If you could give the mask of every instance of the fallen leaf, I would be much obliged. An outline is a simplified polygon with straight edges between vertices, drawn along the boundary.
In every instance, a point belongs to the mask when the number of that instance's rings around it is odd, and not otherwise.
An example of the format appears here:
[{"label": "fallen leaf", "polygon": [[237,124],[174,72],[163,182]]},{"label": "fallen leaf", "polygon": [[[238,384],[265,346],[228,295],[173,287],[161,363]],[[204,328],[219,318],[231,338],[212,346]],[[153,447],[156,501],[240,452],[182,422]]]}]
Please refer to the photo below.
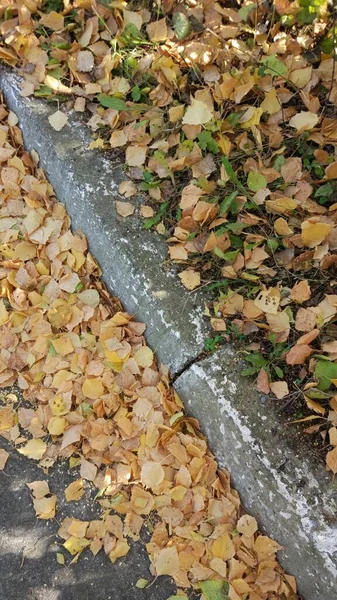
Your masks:
[{"label": "fallen leaf", "polygon": [[5,467],[8,459],[9,458],[9,454],[6,450],[2,449],[0,449],[0,470],[4,470]]},{"label": "fallen leaf", "polygon": [[200,100],[192,99],[191,105],[187,107],[182,122],[185,125],[200,125],[208,123],[213,117],[213,115],[206,104]]},{"label": "fallen leaf", "polygon": [[186,289],[191,290],[195,289],[196,288],[200,285],[200,275],[199,273],[195,271],[190,269],[186,269],[186,270],[180,273],[179,274],[179,278],[181,279],[182,283]]},{"label": "fallen leaf", "polygon": [[333,226],[332,224],[320,222],[315,222],[311,220],[307,220],[301,224],[302,234],[302,238],[304,245],[310,248],[314,248],[320,244],[326,239],[330,232]]},{"label": "fallen leaf", "polygon": [[300,304],[310,299],[311,295],[311,290],[309,285],[308,280],[302,280],[294,285],[291,291],[290,295],[291,299]]},{"label": "fallen leaf", "polygon": [[147,488],[151,488],[155,487],[159,485],[163,482],[165,475],[164,469],[160,463],[148,461],[143,464],[141,471],[141,481],[143,485]]},{"label": "fallen leaf", "polygon": [[208,581],[202,581],[199,583],[202,593],[206,600],[229,600],[230,596],[228,595],[229,589],[229,585],[227,582],[219,580],[212,580]]},{"label": "fallen leaf", "polygon": [[65,490],[65,495],[67,502],[80,500],[83,496],[84,492],[83,483],[82,479],[78,479],[67,486]]},{"label": "fallen leaf", "polygon": [[258,529],[258,527],[257,522],[255,518],[247,514],[245,514],[238,520],[236,529],[237,528],[238,532],[245,536],[249,538],[253,536],[254,534]]},{"label": "fallen leaf", "polygon": [[282,399],[283,398],[289,394],[289,391],[287,382],[283,381],[278,381],[276,382],[272,382],[270,385],[271,390],[278,399]]},{"label": "fallen leaf", "polygon": [[179,563],[179,558],[176,546],[171,547],[163,548],[156,553],[153,560],[153,564],[156,571],[156,576],[165,575],[169,575],[173,576],[176,575],[180,568]]},{"label": "fallen leaf", "polygon": [[335,474],[337,473],[337,447],[327,453],[326,460],[327,467]]},{"label": "fallen leaf", "polygon": [[309,345],[302,344],[304,345],[294,345],[286,355],[286,363],[290,365],[299,365],[304,363],[308,357],[312,354],[313,350]]},{"label": "fallen leaf", "polygon": [[289,126],[293,127],[300,133],[304,131],[313,129],[318,123],[319,119],[318,115],[309,111],[308,112],[304,111],[301,111],[291,118],[289,122]]},{"label": "fallen leaf", "polygon": [[47,448],[47,444],[43,440],[39,439],[32,439],[27,442],[23,447],[18,448],[18,452],[23,455],[35,460],[40,460],[43,456]]},{"label": "fallen leaf", "polygon": [[135,206],[130,203],[119,201],[117,199],[116,204],[116,210],[119,215],[125,218],[132,215],[133,214],[135,210]]},{"label": "fallen leaf", "polygon": [[267,394],[269,394],[270,390],[269,378],[268,374],[265,369],[262,368],[259,372],[256,384],[257,389],[262,393]]},{"label": "fallen leaf", "polygon": [[58,131],[62,130],[65,125],[67,124],[68,120],[68,118],[66,114],[59,110],[58,110],[52,114],[48,117],[48,120],[50,124],[54,130]]}]

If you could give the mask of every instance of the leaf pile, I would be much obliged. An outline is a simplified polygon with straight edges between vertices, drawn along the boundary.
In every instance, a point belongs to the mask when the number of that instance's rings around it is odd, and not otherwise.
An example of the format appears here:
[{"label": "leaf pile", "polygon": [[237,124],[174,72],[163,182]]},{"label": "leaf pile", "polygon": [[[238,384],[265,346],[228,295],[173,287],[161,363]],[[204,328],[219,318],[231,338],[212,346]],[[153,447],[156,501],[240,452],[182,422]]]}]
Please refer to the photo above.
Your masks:
[{"label": "leaf pile", "polygon": [[[221,294],[207,311],[217,335],[214,342],[232,337],[244,340],[250,367],[246,372],[257,376],[258,389],[282,399],[295,390],[322,420],[307,432],[321,432],[325,444],[334,438],[337,422],[335,383],[337,291],[336,287],[337,141],[337,85],[334,60],[335,23],[325,0],[295,2],[280,0],[270,3],[239,2],[230,8],[212,0],[202,2],[165,0],[160,3],[31,0],[23,3],[2,0],[0,59],[19,68],[24,80],[21,93],[66,102],[48,120],[56,131],[69,126],[66,111],[72,108],[90,115],[88,123],[95,135],[91,147],[122,149],[130,180],[122,183],[119,190],[131,202],[116,201],[116,212],[126,219],[136,210],[131,198],[139,192],[147,193],[147,202],[140,207],[145,229],[153,227],[167,238],[170,259],[179,266],[181,282],[189,291],[207,285]],[[327,465],[337,472],[337,450],[332,450]]]},{"label": "leaf pile", "polygon": [[[276,561],[277,543],[258,532],[256,520],[243,512],[238,494],[231,488],[229,473],[219,469],[196,420],[186,416],[180,399],[170,386],[166,369],[158,368],[152,351],[146,344],[144,337],[145,325],[134,321],[106,291],[101,281],[99,268],[88,250],[85,237],[80,233],[72,233],[65,207],[57,201],[34,152],[25,152],[16,116],[1,104],[0,108],[1,156],[0,232],[1,284],[0,386],[5,387],[17,383],[29,405],[17,404],[15,394],[7,394],[0,409],[0,433],[23,454],[47,470],[58,460],[68,460],[70,467],[80,467],[80,476],[65,489],[67,502],[81,501],[84,486],[91,482],[98,489],[97,498],[103,509],[102,518],[90,522],[72,518],[65,518],[58,532],[74,562],[86,547],[95,555],[102,549],[112,562],[128,553],[130,541],[139,539],[142,528],[152,518],[152,534],[147,546],[153,576],[171,575],[179,588],[201,588],[206,598],[218,597],[233,600],[294,600],[298,598],[294,578],[285,574]],[[36,481],[29,484],[37,517],[43,519],[54,518],[57,502],[46,481]],[[5,466],[9,454],[1,452],[1,467]],[[62,565],[66,559],[60,552],[56,558]]]}]

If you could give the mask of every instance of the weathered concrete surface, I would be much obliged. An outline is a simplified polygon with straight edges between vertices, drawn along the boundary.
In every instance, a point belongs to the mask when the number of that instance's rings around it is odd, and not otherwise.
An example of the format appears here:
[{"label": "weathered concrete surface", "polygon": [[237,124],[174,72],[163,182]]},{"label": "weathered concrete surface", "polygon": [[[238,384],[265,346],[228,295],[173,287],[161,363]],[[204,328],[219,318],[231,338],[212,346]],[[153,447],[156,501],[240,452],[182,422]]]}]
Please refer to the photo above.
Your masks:
[{"label": "weathered concrete surface", "polygon": [[211,448],[223,466],[231,472],[234,487],[239,491],[244,506],[258,521],[267,534],[272,535],[284,548],[279,558],[285,569],[296,577],[301,592],[306,600],[336,600],[337,594],[337,487],[330,474],[324,472],[324,466],[313,455],[313,450],[306,445],[302,433],[296,440],[296,434],[290,435],[290,427],[282,426],[272,406],[272,402],[254,392],[250,381],[239,375],[241,367],[232,349],[226,348],[211,357],[193,365],[176,380],[175,386],[184,401],[187,411],[198,419],[210,442]]},{"label": "weathered concrete surface", "polygon": [[[188,411],[198,418],[220,463],[232,472],[234,483],[247,509],[258,518],[265,531],[285,546],[279,560],[289,572],[297,576],[301,592],[306,600],[336,600],[337,525],[337,493],[331,478],[302,443],[295,443],[270,410],[250,388],[250,382],[239,377],[234,356],[229,348],[204,361],[194,364],[177,379],[176,386],[185,401]],[[114,202],[118,195],[115,184],[123,178],[120,163],[113,168],[101,153],[87,150],[92,137],[75,115],[70,115],[71,128],[67,126],[58,134],[50,127],[47,117],[56,108],[42,102],[20,97],[18,78],[3,71],[0,75],[0,84],[10,107],[19,117],[27,147],[36,149],[59,199],[65,202],[75,229],[79,227],[87,234],[90,248],[103,270],[105,281],[112,292],[119,296],[128,311],[133,312],[149,325],[148,340],[160,358],[175,374],[199,357],[209,330],[202,317],[202,294],[191,295],[186,293],[178,282],[174,272],[164,268],[165,244],[152,232],[143,232],[137,218],[120,219],[115,212]],[[24,472],[27,463],[20,457]],[[66,600],[77,596],[60,596]],[[129,591],[125,598],[134,598]]]},{"label": "weathered concrete surface", "polygon": [[[32,461],[20,455],[0,437],[0,445],[11,453],[4,472],[0,472],[1,501],[0,520],[0,600],[165,600],[174,593],[175,587],[168,577],[160,577],[147,589],[140,590],[134,586],[139,578],[145,578],[152,582],[153,578],[149,571],[149,560],[142,542],[133,543],[127,556],[113,564],[102,551],[94,558],[90,551],[84,551],[77,564],[65,567],[57,563],[56,552],[62,552],[68,564],[72,558],[59,542],[63,541],[55,536],[61,522],[67,515],[86,520],[99,518],[101,508],[93,503],[94,490],[90,491],[88,483],[86,495],[80,502],[65,503],[64,488],[79,475],[77,471],[69,472],[65,463],[52,468],[48,476]],[[58,508],[56,518],[49,521],[37,520],[26,484],[36,480],[48,480],[51,492],[58,496]],[[142,532],[142,539],[146,539],[146,532]]]},{"label": "weathered concrete surface", "polygon": [[166,244],[160,236],[142,229],[142,220],[137,215],[124,219],[118,216],[115,209],[115,199],[123,199],[118,193],[118,184],[126,179],[121,162],[112,163],[99,150],[90,150],[89,145],[92,141],[92,134],[75,113],[69,114],[69,122],[60,132],[56,132],[48,122],[48,116],[57,110],[56,105],[31,98],[20,97],[20,79],[3,68],[0,72],[0,86],[4,94],[7,105],[17,114],[27,150],[37,150],[42,164],[60,202],[64,202],[71,217],[74,231],[79,228],[89,237],[91,251],[98,261],[103,272],[103,278],[112,293],[116,293],[128,312],[141,318],[147,325],[147,338],[152,348],[162,362],[169,366],[173,374],[178,372],[203,350],[205,338],[209,329],[203,314],[203,293],[187,294],[172,268],[164,265],[167,254]]}]

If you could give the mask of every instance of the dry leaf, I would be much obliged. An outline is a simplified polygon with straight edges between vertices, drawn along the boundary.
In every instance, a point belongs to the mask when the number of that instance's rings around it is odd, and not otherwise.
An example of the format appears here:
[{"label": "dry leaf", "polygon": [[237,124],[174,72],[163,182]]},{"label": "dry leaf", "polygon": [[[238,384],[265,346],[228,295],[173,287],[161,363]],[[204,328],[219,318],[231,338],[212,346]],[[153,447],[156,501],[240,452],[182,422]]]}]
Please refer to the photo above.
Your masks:
[{"label": "dry leaf", "polygon": [[125,218],[126,217],[130,216],[134,213],[135,209],[135,206],[130,203],[119,201],[117,199],[116,204],[116,210],[119,215]]},{"label": "dry leaf", "polygon": [[310,130],[314,128],[318,123],[319,119],[318,115],[309,111],[301,111],[291,118],[289,122],[290,126],[295,128],[300,133],[306,130]]},{"label": "dry leaf", "polygon": [[65,490],[65,495],[67,502],[73,501],[77,501],[81,499],[84,493],[83,483],[82,479],[79,479],[69,484]]},{"label": "dry leaf", "polygon": [[289,394],[289,391],[287,382],[283,381],[278,381],[276,382],[272,382],[270,385],[271,390],[275,396],[279,399],[283,398]]},{"label": "dry leaf", "polygon": [[48,117],[48,120],[51,126],[57,131],[58,131],[62,130],[65,125],[67,124],[68,120],[68,118],[66,114],[59,110],[58,110],[52,114]]},{"label": "dry leaf", "polygon": [[179,276],[185,288],[189,290],[192,290],[196,288],[200,285],[200,275],[199,273],[195,271],[190,269],[186,269],[186,270],[180,273]]},{"label": "dry leaf", "polygon": [[208,123],[213,117],[213,115],[206,104],[200,100],[192,99],[191,104],[186,110],[182,122],[185,125],[200,125]]},{"label": "dry leaf", "polygon": [[156,576],[165,575],[169,575],[173,576],[176,575],[180,567],[179,564],[179,559],[177,550],[175,546],[161,549],[155,556],[153,562],[156,572]]},{"label": "dry leaf", "polygon": [[0,449],[0,470],[4,470],[5,467],[8,459],[9,458],[9,454],[6,450],[2,449]]},{"label": "dry leaf", "polygon": [[23,447],[18,448],[18,452],[29,458],[36,460],[40,460],[43,456],[46,451],[47,447],[46,443],[40,439],[32,439],[27,442]]}]

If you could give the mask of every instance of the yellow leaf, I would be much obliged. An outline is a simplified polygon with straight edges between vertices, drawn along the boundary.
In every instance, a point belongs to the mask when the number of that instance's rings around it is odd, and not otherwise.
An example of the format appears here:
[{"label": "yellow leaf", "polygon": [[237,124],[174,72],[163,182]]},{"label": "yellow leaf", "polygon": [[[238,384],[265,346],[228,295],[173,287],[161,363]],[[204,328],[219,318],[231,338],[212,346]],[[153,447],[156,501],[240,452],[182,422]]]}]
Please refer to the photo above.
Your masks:
[{"label": "yellow leaf", "polygon": [[226,533],[220,537],[213,542],[211,548],[213,556],[217,557],[223,560],[228,560],[232,558],[235,554],[235,547],[228,533]]},{"label": "yellow leaf", "polygon": [[103,385],[100,379],[96,378],[91,378],[93,379],[86,379],[83,384],[82,387],[82,391],[85,397],[90,398],[90,399],[95,400],[101,397],[105,392],[104,386]]},{"label": "yellow leaf", "polygon": [[130,166],[139,166],[143,165],[146,159],[147,151],[147,146],[133,145],[128,147],[126,150],[125,162]]},{"label": "yellow leaf", "polygon": [[84,493],[83,484],[83,479],[79,479],[69,484],[65,490],[65,495],[67,502],[80,500],[82,497]]},{"label": "yellow leaf", "polygon": [[168,30],[166,20],[166,18],[161,18],[163,19],[156,20],[146,26],[147,33],[149,38],[152,42],[156,42],[165,41],[168,35]]},{"label": "yellow leaf", "polygon": [[5,450],[4,449],[0,449],[0,470],[4,470],[6,463],[9,457],[9,453]]},{"label": "yellow leaf", "polygon": [[305,246],[308,246],[309,248],[313,248],[317,246],[323,242],[329,234],[333,226],[332,224],[319,222],[315,222],[309,219],[301,224],[302,234],[302,240]]},{"label": "yellow leaf", "polygon": [[52,496],[39,498],[33,500],[33,504],[36,514],[37,518],[46,520],[51,519],[55,517],[57,497],[53,494]]},{"label": "yellow leaf", "polygon": [[83,549],[90,545],[91,541],[84,538],[77,538],[72,536],[67,539],[63,545],[70,554],[74,556],[75,555],[83,551]]},{"label": "yellow leaf", "polygon": [[116,544],[109,554],[109,558],[113,564],[117,559],[126,555],[129,551],[130,547],[128,543],[125,539],[118,539]]},{"label": "yellow leaf", "polygon": [[55,11],[53,11],[46,13],[42,14],[42,16],[39,22],[40,24],[53,30],[54,31],[59,31],[63,29],[64,27],[64,17],[59,13]]},{"label": "yellow leaf", "polygon": [[145,346],[141,346],[136,352],[134,356],[134,358],[139,366],[143,367],[143,368],[147,367],[151,367],[154,358],[152,350],[149,347]]},{"label": "yellow leaf", "polygon": [[258,125],[260,123],[260,119],[263,113],[263,110],[260,106],[259,108],[249,107],[242,116],[240,120],[242,128],[245,129],[251,128],[254,126]]},{"label": "yellow leaf", "polygon": [[317,124],[320,118],[316,114],[309,111],[301,111],[292,117],[289,122],[289,126],[293,127],[299,132],[313,129]]},{"label": "yellow leaf", "polygon": [[304,88],[307,85],[311,78],[312,74],[312,66],[309,66],[304,68],[298,69],[291,71],[288,77],[289,80],[300,89]]},{"label": "yellow leaf", "polygon": [[44,454],[47,448],[46,443],[41,439],[32,439],[27,442],[24,446],[18,449],[18,452],[27,457],[36,460],[40,460]]},{"label": "yellow leaf", "polygon": [[265,204],[267,211],[276,214],[289,214],[297,208],[297,202],[291,198],[285,197],[281,197],[274,200],[268,200]]},{"label": "yellow leaf", "polygon": [[185,125],[200,125],[208,123],[213,117],[213,114],[205,103],[199,100],[192,99],[191,105],[187,108],[184,116],[182,122]]},{"label": "yellow leaf", "polygon": [[267,94],[264,100],[261,104],[260,107],[264,110],[262,111],[272,115],[273,114],[277,113],[281,109],[281,105],[278,99],[277,94],[275,88],[272,88]]},{"label": "yellow leaf", "polygon": [[69,413],[70,409],[70,402],[68,403],[63,399],[61,395],[56,395],[49,401],[49,405],[51,409],[53,414],[58,417],[66,414]]},{"label": "yellow leaf", "polygon": [[179,563],[179,559],[177,550],[178,549],[174,546],[160,550],[155,556],[153,562],[156,572],[156,576],[165,575],[169,575],[174,576],[178,571],[180,567]]},{"label": "yellow leaf", "polygon": [[72,536],[78,538],[84,538],[86,534],[86,533],[89,523],[88,521],[84,521],[74,518],[71,521],[70,525],[68,527],[68,533]]},{"label": "yellow leaf", "polygon": [[257,522],[255,518],[247,514],[245,514],[238,520],[236,529],[237,528],[238,532],[247,537],[252,537],[254,534],[258,529],[258,527]]},{"label": "yellow leaf", "polygon": [[47,427],[50,434],[58,436],[62,434],[65,430],[68,425],[68,422],[62,417],[58,416],[54,416],[49,419]]},{"label": "yellow leaf", "polygon": [[9,319],[9,314],[5,306],[4,302],[5,301],[1,299],[0,302],[0,326],[6,323]]},{"label": "yellow leaf", "polygon": [[180,278],[184,287],[188,289],[188,290],[192,290],[199,286],[200,284],[200,274],[195,271],[191,269],[186,269],[186,270],[179,274],[179,278]]},{"label": "yellow leaf", "polygon": [[141,471],[141,478],[142,484],[146,487],[151,488],[155,487],[159,485],[163,482],[165,475],[164,469],[161,464],[157,462],[148,461],[143,464]]},{"label": "yellow leaf", "polygon": [[63,554],[61,553],[56,553],[56,559],[58,564],[63,565],[65,564],[65,558]]}]

